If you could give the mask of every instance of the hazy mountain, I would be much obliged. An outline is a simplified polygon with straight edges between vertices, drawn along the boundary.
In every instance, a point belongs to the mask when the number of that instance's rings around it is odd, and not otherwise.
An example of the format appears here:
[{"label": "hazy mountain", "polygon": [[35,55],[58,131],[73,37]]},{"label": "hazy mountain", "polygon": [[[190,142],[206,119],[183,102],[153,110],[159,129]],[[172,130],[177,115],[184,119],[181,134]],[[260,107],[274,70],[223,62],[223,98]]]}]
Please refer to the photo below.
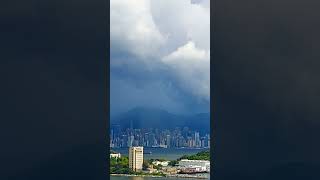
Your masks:
[{"label": "hazy mountain", "polygon": [[165,110],[152,108],[137,107],[111,119],[111,124],[119,124],[121,128],[128,128],[132,126],[134,128],[152,128],[167,129],[171,129],[177,127],[182,127],[186,126],[194,130],[198,130],[202,132],[209,132],[210,128],[210,113],[202,113],[191,115],[180,115],[171,113]]}]

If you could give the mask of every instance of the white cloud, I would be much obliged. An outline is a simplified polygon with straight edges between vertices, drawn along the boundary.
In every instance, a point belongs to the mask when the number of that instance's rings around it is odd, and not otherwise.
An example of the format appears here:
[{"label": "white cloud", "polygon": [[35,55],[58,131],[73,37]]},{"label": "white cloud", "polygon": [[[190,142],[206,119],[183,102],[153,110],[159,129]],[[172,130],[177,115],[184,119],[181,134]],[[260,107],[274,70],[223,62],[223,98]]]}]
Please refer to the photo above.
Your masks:
[{"label": "white cloud", "polygon": [[206,100],[210,100],[210,55],[209,51],[207,51],[200,49],[195,46],[194,42],[191,41],[184,45],[185,46],[180,47],[175,51],[168,55],[163,58],[163,62],[168,65],[177,76],[181,86],[185,89],[189,90],[192,94]]},{"label": "white cloud", "polygon": [[164,44],[165,38],[161,34],[152,18],[150,7],[150,0],[110,0],[110,8],[111,12],[110,16],[110,29],[111,47],[111,51],[120,51],[115,53],[130,53],[139,57],[144,58],[152,55],[157,52],[160,46]]},{"label": "white cloud", "polygon": [[191,0],[152,0],[151,3],[151,9],[153,17],[160,31],[165,35],[169,36],[167,46],[169,46],[171,50],[174,49],[183,44],[188,40],[192,40],[200,48],[206,49],[210,49],[210,11],[205,4],[205,2],[198,4],[191,3]]}]

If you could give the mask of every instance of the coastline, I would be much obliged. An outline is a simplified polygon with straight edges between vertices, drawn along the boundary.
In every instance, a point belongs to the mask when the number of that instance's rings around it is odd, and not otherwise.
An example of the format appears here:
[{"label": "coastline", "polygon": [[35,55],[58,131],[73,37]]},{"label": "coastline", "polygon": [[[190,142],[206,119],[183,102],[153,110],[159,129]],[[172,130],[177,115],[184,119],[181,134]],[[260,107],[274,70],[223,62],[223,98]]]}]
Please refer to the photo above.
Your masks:
[{"label": "coastline", "polygon": [[119,176],[134,177],[148,177],[157,178],[166,177],[164,176],[147,175],[142,175],[128,174],[110,174],[110,176]]},{"label": "coastline", "polygon": [[186,178],[186,179],[190,178],[203,179],[209,179],[206,177],[193,175],[181,174],[169,175],[163,176],[147,175],[143,175],[127,174],[110,174],[110,176],[118,176],[133,177],[144,177],[159,178],[164,178],[162,177],[171,178]]}]

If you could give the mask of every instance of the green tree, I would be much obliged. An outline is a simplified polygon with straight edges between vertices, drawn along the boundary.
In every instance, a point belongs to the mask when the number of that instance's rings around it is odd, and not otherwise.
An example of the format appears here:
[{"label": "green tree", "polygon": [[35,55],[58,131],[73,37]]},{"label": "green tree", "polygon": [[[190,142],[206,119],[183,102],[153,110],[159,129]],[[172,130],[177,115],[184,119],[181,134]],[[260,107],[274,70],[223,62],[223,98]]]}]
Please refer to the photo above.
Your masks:
[{"label": "green tree", "polygon": [[210,152],[209,150],[205,150],[193,155],[184,155],[178,159],[178,161],[182,159],[195,160],[210,160]]},{"label": "green tree", "polygon": [[168,165],[173,166],[174,166],[179,163],[178,162],[177,160],[173,160],[169,162]]},{"label": "green tree", "polygon": [[148,160],[144,160],[143,165],[143,170],[147,170],[145,169],[149,168],[150,163],[149,162]]},{"label": "green tree", "polygon": [[110,171],[111,173],[122,174],[132,174],[132,172],[129,168],[128,159],[128,157],[123,157],[119,158],[110,158]]}]

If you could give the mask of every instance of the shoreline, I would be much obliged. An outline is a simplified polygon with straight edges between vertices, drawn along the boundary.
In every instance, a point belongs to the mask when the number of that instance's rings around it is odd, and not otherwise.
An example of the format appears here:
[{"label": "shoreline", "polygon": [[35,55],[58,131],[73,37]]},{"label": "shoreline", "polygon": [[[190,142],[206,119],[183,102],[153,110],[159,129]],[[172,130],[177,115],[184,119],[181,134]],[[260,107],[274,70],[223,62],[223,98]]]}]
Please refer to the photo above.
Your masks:
[{"label": "shoreline", "polygon": [[149,175],[142,175],[128,174],[110,174],[110,176],[119,176],[134,177],[150,177],[155,178],[166,177],[164,176]]},{"label": "shoreline", "polygon": [[182,174],[184,175],[179,174],[171,175],[162,176],[150,175],[143,175],[127,174],[110,174],[110,176],[118,176],[133,177],[144,177],[159,178],[183,178],[190,179],[188,178],[204,179],[209,179],[206,177],[200,176],[190,175]]}]

